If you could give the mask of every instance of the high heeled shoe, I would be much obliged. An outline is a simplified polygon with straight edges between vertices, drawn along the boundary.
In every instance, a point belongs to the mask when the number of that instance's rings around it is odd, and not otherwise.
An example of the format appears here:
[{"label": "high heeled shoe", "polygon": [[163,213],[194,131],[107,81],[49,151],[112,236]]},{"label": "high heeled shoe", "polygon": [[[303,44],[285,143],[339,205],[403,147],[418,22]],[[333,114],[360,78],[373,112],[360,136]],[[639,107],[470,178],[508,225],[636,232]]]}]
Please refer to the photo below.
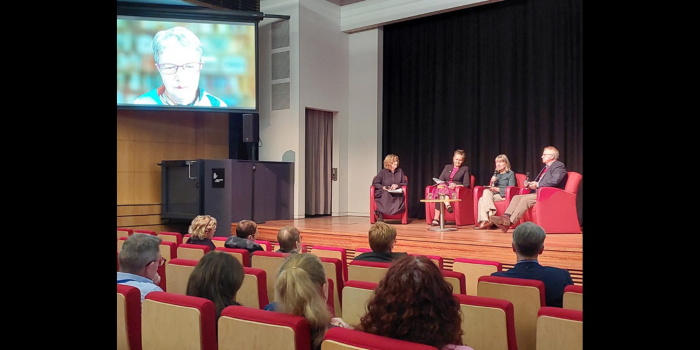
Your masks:
[{"label": "high heeled shoe", "polygon": [[448,213],[453,213],[453,208],[452,206],[448,204],[447,206],[446,204],[446,209]]}]

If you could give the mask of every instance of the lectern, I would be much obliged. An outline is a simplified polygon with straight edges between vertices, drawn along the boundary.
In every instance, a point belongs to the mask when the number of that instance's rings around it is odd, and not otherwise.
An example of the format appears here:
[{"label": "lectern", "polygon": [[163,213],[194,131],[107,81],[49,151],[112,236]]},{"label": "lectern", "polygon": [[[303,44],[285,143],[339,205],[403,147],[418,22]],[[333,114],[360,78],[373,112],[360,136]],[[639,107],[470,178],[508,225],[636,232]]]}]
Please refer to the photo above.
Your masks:
[{"label": "lectern", "polygon": [[229,159],[196,159],[192,160],[164,160],[160,163],[161,169],[161,219],[168,222],[189,224],[196,215],[212,215],[218,220],[216,236],[228,237],[231,233],[229,224],[245,219],[253,220],[259,223],[268,220],[293,219],[293,201],[294,163]]}]

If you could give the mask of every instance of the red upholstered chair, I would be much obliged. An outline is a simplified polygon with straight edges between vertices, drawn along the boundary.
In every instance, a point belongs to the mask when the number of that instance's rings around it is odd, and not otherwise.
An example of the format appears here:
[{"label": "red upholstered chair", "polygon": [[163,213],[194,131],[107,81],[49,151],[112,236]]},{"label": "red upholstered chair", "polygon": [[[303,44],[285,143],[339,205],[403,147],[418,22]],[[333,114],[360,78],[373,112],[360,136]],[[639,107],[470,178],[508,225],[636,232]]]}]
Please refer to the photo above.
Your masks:
[{"label": "red upholstered chair", "polygon": [[583,311],[564,309],[556,307],[545,307],[540,308],[538,312],[536,330],[536,350],[583,350]]},{"label": "red upholstered chair", "polygon": [[123,245],[128,237],[119,237],[117,241],[117,251],[120,251]]},{"label": "red upholstered chair", "polygon": [[308,322],[304,317],[282,313],[240,306],[228,306],[223,310],[218,322],[218,350],[263,349],[288,350],[306,350],[311,349],[311,334]]},{"label": "red upholstered chair", "polygon": [[[167,267],[164,275],[161,275],[162,280],[167,280],[166,288],[161,288],[165,291],[166,290],[170,293],[174,293],[184,295],[186,294],[187,284],[191,273],[197,265],[198,260],[175,258],[166,262]],[[160,273],[160,266],[159,268],[159,275]]]},{"label": "red upholstered chair", "polygon": [[156,231],[152,230],[141,229],[138,229],[133,231],[133,232],[136,233],[151,234],[149,235],[157,236],[157,235]]},{"label": "red upholstered chair", "polygon": [[[523,188],[523,185],[526,178],[526,174],[515,173],[516,179],[516,186],[507,186],[506,189],[505,200],[501,201],[494,202],[496,209],[495,215],[499,216],[503,214],[508,206],[513,196],[520,193],[520,188]],[[485,188],[482,186],[475,186],[473,198],[474,202],[474,222],[477,223],[478,221],[478,201],[482,196],[484,192]]]},{"label": "red upholstered chair", "polygon": [[471,296],[454,294],[459,300],[460,306],[463,316],[461,327],[463,331],[462,339],[463,343],[475,349],[510,350],[518,350],[516,335],[514,309],[513,304],[507,300],[487,297]]},{"label": "red upholstered chair", "polygon": [[186,259],[198,260],[202,258],[205,254],[209,252],[211,248],[209,246],[194,244],[182,243],[177,248],[177,255],[179,258]]},{"label": "red upholstered chair", "polygon": [[141,337],[141,295],[139,289],[132,286],[121,284],[117,284],[117,350],[142,350]]},{"label": "red upholstered chair", "polygon": [[357,247],[359,248],[356,248],[354,257],[356,257],[361,254],[365,252],[370,252],[372,251],[371,248],[361,247]]},{"label": "red upholstered chair", "polygon": [[163,291],[167,291],[167,272],[166,272],[168,264],[171,260],[177,258],[177,248],[178,244],[171,241],[167,241],[163,240],[159,246],[161,255],[167,261],[164,265],[158,267],[158,273],[161,278],[160,282],[158,285]]},{"label": "red upholstered chair", "polygon": [[214,245],[218,248],[219,247],[225,247],[225,243],[228,238],[229,237],[214,236],[216,237],[212,237],[212,241]]},{"label": "red upholstered chair", "polygon": [[567,285],[564,290],[563,299],[563,303],[562,308],[567,309],[583,311],[583,286],[577,285]]},{"label": "red upholstered chair", "polygon": [[440,256],[435,255],[415,254],[411,254],[409,255],[418,256],[425,256],[435,263],[438,268],[442,270],[444,267],[444,259]]},{"label": "red upholstered chair", "polygon": [[[386,220],[400,220],[402,224],[408,224],[408,206],[407,201],[408,195],[407,190],[407,186],[400,186],[403,190],[404,206],[404,211],[398,214],[390,215],[382,213],[383,219]],[[378,218],[373,214],[376,209],[376,204],[374,195],[375,191],[375,187],[372,185],[370,185],[370,209],[369,213],[370,219],[370,223],[374,224]],[[406,175],[405,177],[406,182],[408,181]]]},{"label": "red upholstered chair", "polygon": [[356,330],[339,327],[335,327],[329,329],[325,334],[321,349],[346,350],[437,350],[437,348],[432,346],[401,340],[385,337]]},{"label": "red upholstered chair", "polygon": [[374,262],[358,260],[353,260],[348,266],[348,280],[363,281],[378,283],[383,279],[391,264],[388,262]]},{"label": "red upholstered chair", "polygon": [[284,261],[289,254],[269,251],[254,251],[251,257],[251,267],[262,269],[266,272],[267,282],[267,290],[269,302],[275,302],[274,290],[279,270]]},{"label": "red upholstered chair", "polygon": [[460,258],[455,258],[453,263],[452,270],[454,271],[464,273],[466,280],[466,294],[468,295],[477,296],[477,288],[478,278],[482,276],[489,276],[492,272],[502,271],[502,263],[495,261]]},{"label": "red upholstered chair", "polygon": [[250,267],[250,253],[249,251],[245,249],[233,248],[221,247],[217,247],[216,250],[226,252],[232,255],[237,258],[242,265],[242,266],[246,267]]},{"label": "red upholstered chair", "polygon": [[266,272],[261,269],[249,267],[244,267],[245,274],[242,286],[236,294],[236,301],[244,306],[262,309],[269,303],[268,298]]},{"label": "red upholstered chair", "polygon": [[463,273],[449,270],[445,270],[441,269],[441,272],[445,280],[449,282],[453,287],[453,294],[460,294],[467,295],[466,288],[466,278]]},{"label": "red upholstered chair", "polygon": [[339,260],[341,259],[324,257],[319,257],[322,263],[326,275],[329,282],[329,299],[333,298],[332,306],[334,311],[334,315],[340,317],[342,310],[342,291],[344,286],[343,267],[346,265]]},{"label": "red upholstered chair", "polygon": [[354,327],[360,324],[360,318],[367,313],[367,303],[373,295],[378,283],[372,282],[348,280],[343,289],[342,315],[342,319],[348,324]]},{"label": "red upholstered chair", "polygon": [[[548,187],[542,187],[537,192],[537,203],[525,213],[518,224],[526,221],[530,221],[542,227],[546,233],[582,233],[581,227],[578,218],[576,202],[577,193],[582,177],[581,173],[569,171],[568,177],[564,191],[558,188]],[[528,193],[524,187],[520,192],[522,194]]]},{"label": "red upholstered chair", "polygon": [[[453,213],[450,213],[445,210],[444,215],[445,222],[454,222],[456,226],[472,225],[475,223],[474,214],[473,187],[474,188],[475,179],[474,175],[470,175],[470,183],[469,187],[465,186],[458,186],[456,189],[457,196],[455,198],[463,200],[460,202],[455,202],[451,204],[453,208]],[[435,205],[441,205],[438,203],[425,203],[426,222],[430,224],[434,218]],[[425,199],[431,199],[433,187],[434,186],[430,185],[425,187]]]},{"label": "red upholstered chair", "polygon": [[122,228],[117,228],[117,239],[119,239],[121,237],[127,237],[133,234],[133,230],[132,229]]},{"label": "red upholstered chair", "polygon": [[272,245],[270,241],[260,240],[255,240],[255,242],[262,246],[264,250],[270,252],[274,252],[273,248],[272,250]]},{"label": "red upholstered chair", "polygon": [[491,276],[481,276],[478,280],[477,296],[487,297],[508,300],[513,304],[515,320],[516,337],[519,350],[536,350],[536,337],[537,315],[540,307],[545,306],[545,286],[543,281],[509,277]]},{"label": "red upholstered chair", "polygon": [[335,258],[340,260],[342,264],[343,278],[344,281],[347,281],[348,277],[347,268],[347,251],[345,248],[339,247],[317,246],[313,246],[309,252],[320,257]]},{"label": "red upholstered chair", "polygon": [[205,350],[217,350],[216,317],[215,304],[206,298],[176,294],[167,292],[154,291],[147,294],[142,304],[142,344],[144,349],[182,349]]},{"label": "red upholstered chair", "polygon": [[168,241],[177,243],[177,245],[182,244],[183,242],[183,236],[180,232],[175,232],[161,231],[156,235],[164,241]]}]

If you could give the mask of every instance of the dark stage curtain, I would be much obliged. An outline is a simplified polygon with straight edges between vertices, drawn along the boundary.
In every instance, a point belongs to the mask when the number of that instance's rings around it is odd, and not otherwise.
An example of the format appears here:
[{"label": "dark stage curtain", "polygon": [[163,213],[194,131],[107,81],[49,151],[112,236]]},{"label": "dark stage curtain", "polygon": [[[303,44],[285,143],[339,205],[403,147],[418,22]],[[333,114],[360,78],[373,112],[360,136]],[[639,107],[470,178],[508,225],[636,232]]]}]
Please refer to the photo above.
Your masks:
[{"label": "dark stage curtain", "polygon": [[[582,0],[509,0],[384,26],[383,107],[383,154],[396,153],[400,158],[400,166],[409,178],[409,217],[425,218],[425,205],[418,200],[424,197],[424,189],[440,172],[445,164],[451,163],[454,149],[463,149],[467,155],[464,163],[476,178],[476,185],[485,185],[493,173],[495,156],[502,153],[507,155],[515,172],[536,175],[543,166],[540,156],[543,148],[552,145],[560,151],[560,160],[566,164],[568,170],[583,173],[583,103]],[[583,226],[583,180],[577,196],[579,221]]]}]

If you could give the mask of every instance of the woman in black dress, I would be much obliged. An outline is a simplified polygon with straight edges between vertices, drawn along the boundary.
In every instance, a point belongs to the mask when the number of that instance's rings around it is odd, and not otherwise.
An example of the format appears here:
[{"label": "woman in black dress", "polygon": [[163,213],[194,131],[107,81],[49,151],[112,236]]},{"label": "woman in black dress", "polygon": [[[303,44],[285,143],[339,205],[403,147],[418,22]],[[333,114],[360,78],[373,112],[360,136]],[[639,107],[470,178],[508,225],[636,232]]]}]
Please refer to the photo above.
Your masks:
[{"label": "woman in black dress", "polygon": [[378,221],[383,221],[383,214],[390,215],[394,215],[402,212],[406,209],[404,203],[404,193],[390,193],[389,190],[394,190],[408,184],[402,168],[398,168],[399,160],[399,156],[390,154],[385,157],[383,164],[384,168],[375,177],[372,184],[375,188],[374,197],[376,205],[376,211],[372,214],[377,217]]}]

